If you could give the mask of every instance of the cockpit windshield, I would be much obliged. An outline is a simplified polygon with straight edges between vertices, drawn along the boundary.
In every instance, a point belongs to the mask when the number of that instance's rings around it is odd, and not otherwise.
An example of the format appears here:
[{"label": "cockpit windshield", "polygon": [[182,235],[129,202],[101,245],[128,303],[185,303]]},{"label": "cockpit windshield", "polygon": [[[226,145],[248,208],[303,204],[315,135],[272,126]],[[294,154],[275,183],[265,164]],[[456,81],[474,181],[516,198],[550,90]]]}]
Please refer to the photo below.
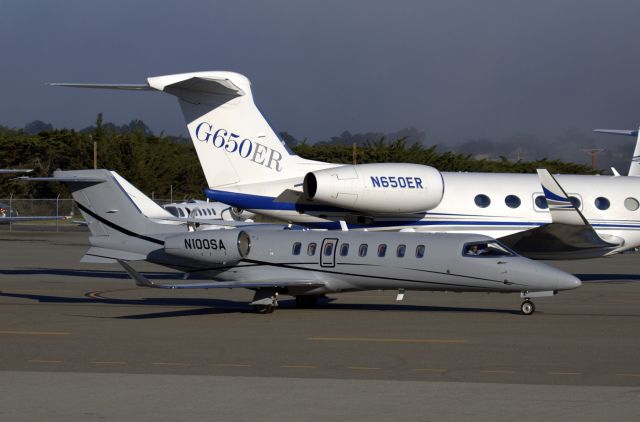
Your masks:
[{"label": "cockpit windshield", "polygon": [[514,256],[515,254],[497,241],[491,241],[487,242],[486,241],[482,242],[478,242],[468,243],[464,245],[463,252],[463,256],[476,257],[491,257],[510,256]]}]

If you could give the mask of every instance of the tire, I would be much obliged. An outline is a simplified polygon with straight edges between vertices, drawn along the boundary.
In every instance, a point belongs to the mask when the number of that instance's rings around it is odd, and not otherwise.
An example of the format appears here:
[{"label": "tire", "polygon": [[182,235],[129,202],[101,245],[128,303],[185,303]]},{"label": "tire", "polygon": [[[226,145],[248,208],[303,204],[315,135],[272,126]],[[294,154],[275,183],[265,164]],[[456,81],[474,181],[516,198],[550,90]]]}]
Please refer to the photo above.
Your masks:
[{"label": "tire", "polygon": [[529,300],[525,300],[521,305],[521,311],[523,315],[532,315],[535,311],[535,307],[534,303]]}]

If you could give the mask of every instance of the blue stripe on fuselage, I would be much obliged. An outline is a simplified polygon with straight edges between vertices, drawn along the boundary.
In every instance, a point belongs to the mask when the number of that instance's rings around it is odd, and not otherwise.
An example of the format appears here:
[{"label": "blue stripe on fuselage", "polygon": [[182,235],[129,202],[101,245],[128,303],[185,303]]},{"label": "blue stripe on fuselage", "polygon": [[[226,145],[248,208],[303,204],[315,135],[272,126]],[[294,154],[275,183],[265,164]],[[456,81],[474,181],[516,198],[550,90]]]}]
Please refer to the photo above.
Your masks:
[{"label": "blue stripe on fuselage", "polygon": [[250,210],[274,210],[297,211],[301,212],[308,211],[342,212],[353,213],[353,210],[349,210],[342,208],[320,204],[306,204],[287,202],[276,202],[276,198],[265,196],[214,190],[206,188],[204,191],[205,196],[210,199],[228,204],[232,206]]},{"label": "blue stripe on fuselage", "polygon": [[[353,214],[354,211],[332,206],[311,204],[299,204],[288,202],[276,202],[273,197],[206,189],[203,191],[207,197],[213,200],[222,202],[235,207],[250,210],[268,210],[297,211],[301,212],[310,211],[340,212]],[[379,219],[369,224],[349,224],[349,228],[372,228],[426,226],[436,226],[477,227],[481,226],[488,227],[502,227],[506,228],[521,227],[536,227],[547,223],[539,222],[460,220],[434,221],[423,219],[423,213],[418,213],[419,219],[413,220],[408,219],[402,220],[383,220]],[[640,222],[636,224],[592,223],[593,228],[608,229],[640,229]],[[305,227],[323,229],[340,229],[340,222],[329,221],[325,222],[296,223]],[[442,216],[465,216],[482,217],[478,215],[436,213],[430,214],[425,215]]]}]

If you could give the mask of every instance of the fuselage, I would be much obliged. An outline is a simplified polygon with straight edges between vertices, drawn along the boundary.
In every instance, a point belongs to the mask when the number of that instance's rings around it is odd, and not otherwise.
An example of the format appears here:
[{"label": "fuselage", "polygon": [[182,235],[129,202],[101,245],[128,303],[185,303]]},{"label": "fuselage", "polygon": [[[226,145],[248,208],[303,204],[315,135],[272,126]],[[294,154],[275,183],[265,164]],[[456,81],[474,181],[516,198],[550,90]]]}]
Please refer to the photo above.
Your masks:
[{"label": "fuselage", "polygon": [[[312,204],[302,204],[274,198],[280,191],[299,189],[301,178],[288,179],[261,184],[237,185],[225,191],[209,189],[208,194],[216,199],[268,216],[317,228],[336,228],[338,220],[346,220],[350,228],[366,228],[372,230],[397,230],[409,228],[419,231],[436,232],[477,233],[497,238],[533,228],[551,222],[538,176],[534,174],[525,174],[441,172],[444,182],[444,194],[441,202],[433,209],[420,213],[364,216],[345,209]],[[557,179],[569,196],[577,198],[580,210],[601,237],[620,246],[608,253],[613,253],[640,246],[640,178],[584,175],[557,175]]]},{"label": "fuselage", "polygon": [[[555,291],[578,287],[580,283],[577,278],[540,262],[533,261],[517,255],[490,238],[479,235],[457,234],[401,233],[289,230],[241,229],[195,232],[185,235],[167,235],[164,248],[151,248],[147,253],[147,260],[193,274],[205,276],[220,281],[272,280],[317,282],[321,287],[289,289],[288,294],[316,294],[359,290],[390,289],[457,291],[512,292]],[[487,254],[473,255],[468,251],[473,244],[486,248]],[[242,255],[236,253],[241,232],[247,238]]]}]

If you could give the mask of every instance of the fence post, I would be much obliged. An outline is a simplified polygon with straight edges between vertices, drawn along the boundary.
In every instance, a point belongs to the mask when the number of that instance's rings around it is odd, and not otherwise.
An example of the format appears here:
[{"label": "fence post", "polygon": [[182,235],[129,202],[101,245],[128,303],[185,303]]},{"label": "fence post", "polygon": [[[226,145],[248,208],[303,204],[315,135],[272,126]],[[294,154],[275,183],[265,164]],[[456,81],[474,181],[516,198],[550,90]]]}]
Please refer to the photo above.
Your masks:
[{"label": "fence post", "polygon": [[56,232],[60,231],[59,230],[58,224],[59,220],[58,221],[59,215],[59,202],[60,194],[58,194],[56,200]]},{"label": "fence post", "polygon": [[[10,193],[9,204],[9,209],[8,211],[9,217],[13,217],[13,213],[12,202],[13,192]],[[11,233],[12,229],[12,225],[11,218],[10,218],[9,219],[9,230]]]}]

